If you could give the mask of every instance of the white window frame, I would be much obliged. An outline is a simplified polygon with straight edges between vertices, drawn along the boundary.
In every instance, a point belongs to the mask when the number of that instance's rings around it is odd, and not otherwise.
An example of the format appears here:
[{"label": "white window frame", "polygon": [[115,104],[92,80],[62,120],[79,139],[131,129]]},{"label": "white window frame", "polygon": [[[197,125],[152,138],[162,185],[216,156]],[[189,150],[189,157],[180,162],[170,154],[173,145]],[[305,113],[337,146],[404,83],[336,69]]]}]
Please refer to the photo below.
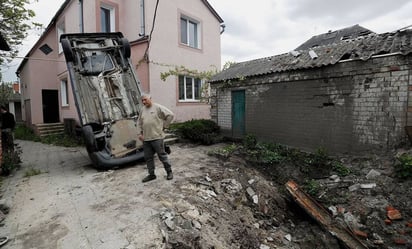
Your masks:
[{"label": "white window frame", "polygon": [[[178,77],[178,101],[181,102],[200,102],[201,100],[203,82],[201,79],[189,76],[181,75],[179,76]],[[190,84],[191,84],[191,97],[192,98],[188,97],[189,93],[187,88],[189,83]],[[183,98],[181,98],[181,83],[183,83],[184,92],[183,93]],[[198,87],[198,92],[196,97],[196,88],[195,86],[196,82],[200,82],[200,83]]]},{"label": "white window frame", "polygon": [[[109,11],[110,23],[110,28],[109,32],[115,32],[115,27],[116,25],[115,20],[116,22],[115,15],[115,7],[109,5],[103,4],[100,7],[100,15],[103,8],[104,9]],[[104,32],[103,30],[102,19],[102,15],[100,18],[101,31]]]},{"label": "white window frame", "polygon": [[68,91],[68,83],[67,79],[63,79],[59,82],[61,82],[61,101],[62,107],[65,107],[69,106]]},{"label": "white window frame", "polygon": [[[180,19],[180,33],[181,31],[180,37],[181,43],[185,45],[194,48],[199,49],[201,48],[201,44],[200,42],[201,38],[200,33],[201,35],[201,27],[200,22],[186,16],[182,15]],[[186,25],[184,29],[183,27],[183,21]],[[185,36],[185,40],[182,39],[183,36]],[[195,30],[192,29],[193,25],[195,28]]]},{"label": "white window frame", "polygon": [[63,52],[63,50],[62,46],[60,42],[60,36],[63,34],[65,34],[65,23],[64,22],[60,23],[57,27],[57,36],[58,48],[58,52],[59,54]]}]

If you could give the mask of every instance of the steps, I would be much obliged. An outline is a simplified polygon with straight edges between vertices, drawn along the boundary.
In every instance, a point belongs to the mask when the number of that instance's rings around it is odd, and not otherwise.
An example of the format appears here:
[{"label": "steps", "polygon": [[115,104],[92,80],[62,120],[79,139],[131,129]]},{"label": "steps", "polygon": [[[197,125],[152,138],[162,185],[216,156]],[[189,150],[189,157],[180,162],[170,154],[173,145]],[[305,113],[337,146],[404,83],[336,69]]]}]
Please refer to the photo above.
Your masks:
[{"label": "steps", "polygon": [[174,134],[170,133],[166,133],[165,139],[164,140],[164,144],[169,145],[176,143],[179,141],[178,137]]},{"label": "steps", "polygon": [[42,124],[35,124],[35,130],[37,134],[41,137],[47,136],[50,135],[60,135],[64,134],[64,123],[46,123]]}]

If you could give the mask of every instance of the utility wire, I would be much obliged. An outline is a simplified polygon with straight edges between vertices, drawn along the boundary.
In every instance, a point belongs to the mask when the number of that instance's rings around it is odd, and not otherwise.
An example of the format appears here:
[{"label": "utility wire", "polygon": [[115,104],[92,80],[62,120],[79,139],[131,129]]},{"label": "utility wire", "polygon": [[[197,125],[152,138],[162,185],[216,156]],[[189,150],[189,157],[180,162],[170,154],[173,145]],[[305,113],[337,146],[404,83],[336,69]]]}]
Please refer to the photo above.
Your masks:
[{"label": "utility wire", "polygon": [[158,6],[159,4],[159,0],[157,0],[154,13],[152,25],[148,40],[148,44],[145,51],[144,56],[143,58],[147,60],[148,62],[148,51],[150,46],[152,35],[152,34],[154,30],[156,19]]}]

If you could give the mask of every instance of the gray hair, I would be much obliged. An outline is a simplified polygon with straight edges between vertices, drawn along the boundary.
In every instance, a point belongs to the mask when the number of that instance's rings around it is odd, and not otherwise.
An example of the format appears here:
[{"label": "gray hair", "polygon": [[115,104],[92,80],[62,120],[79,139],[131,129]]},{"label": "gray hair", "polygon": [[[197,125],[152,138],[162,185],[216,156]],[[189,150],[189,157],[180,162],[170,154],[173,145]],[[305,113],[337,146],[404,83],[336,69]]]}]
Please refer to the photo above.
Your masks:
[{"label": "gray hair", "polygon": [[151,97],[150,93],[148,93],[142,92],[141,94],[141,98],[145,97],[151,99]]}]

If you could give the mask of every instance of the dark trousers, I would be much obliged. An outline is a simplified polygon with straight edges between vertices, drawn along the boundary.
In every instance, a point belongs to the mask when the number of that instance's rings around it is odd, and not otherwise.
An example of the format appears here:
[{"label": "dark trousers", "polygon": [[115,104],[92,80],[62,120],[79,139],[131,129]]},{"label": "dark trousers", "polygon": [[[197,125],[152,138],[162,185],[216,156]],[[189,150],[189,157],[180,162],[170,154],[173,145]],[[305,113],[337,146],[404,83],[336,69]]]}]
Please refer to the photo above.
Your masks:
[{"label": "dark trousers", "polygon": [[2,151],[5,152],[13,152],[14,150],[14,144],[13,133],[10,131],[2,131],[1,134]]},{"label": "dark trousers", "polygon": [[155,175],[155,173],[154,154],[157,153],[159,160],[163,163],[164,169],[165,169],[167,173],[171,172],[171,165],[168,159],[168,155],[165,151],[164,147],[164,143],[163,139],[157,139],[159,140],[145,141],[143,142],[144,158],[145,158],[149,174],[151,175]]}]

